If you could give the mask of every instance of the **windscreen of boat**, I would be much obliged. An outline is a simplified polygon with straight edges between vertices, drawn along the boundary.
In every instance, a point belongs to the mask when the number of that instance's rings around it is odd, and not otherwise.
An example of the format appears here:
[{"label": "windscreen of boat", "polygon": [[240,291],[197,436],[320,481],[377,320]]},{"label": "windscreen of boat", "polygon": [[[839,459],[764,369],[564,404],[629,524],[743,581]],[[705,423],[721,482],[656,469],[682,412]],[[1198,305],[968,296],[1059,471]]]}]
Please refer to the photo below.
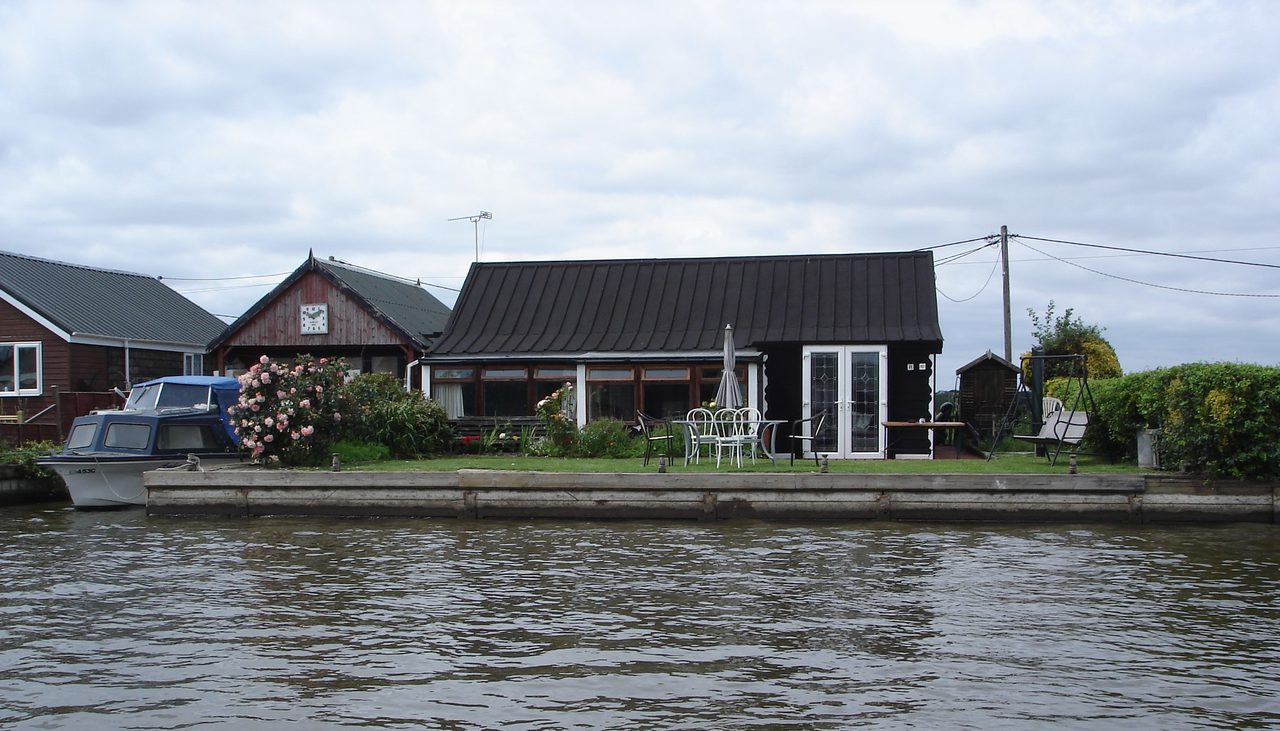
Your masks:
[{"label": "windscreen of boat", "polygon": [[149,410],[154,409],[161,390],[161,384],[151,384],[153,385],[140,386],[136,387],[131,391],[125,407],[126,409],[137,410]]},{"label": "windscreen of boat", "polygon": [[157,451],[182,451],[199,450],[203,451],[216,450],[220,446],[213,432],[212,428],[206,425],[192,425],[171,424],[161,425],[157,440]]},{"label": "windscreen of boat", "polygon": [[144,450],[148,447],[151,434],[151,426],[147,424],[116,422],[108,425],[103,441],[104,448],[111,449]]},{"label": "windscreen of boat", "polygon": [[207,409],[211,401],[211,389],[207,386],[173,383],[163,383],[136,388],[130,395],[126,408],[133,409],[148,410],[170,408],[190,408]]},{"label": "windscreen of boat", "polygon": [[66,443],[66,450],[80,450],[92,447],[98,428],[98,423],[86,423],[73,426]]}]

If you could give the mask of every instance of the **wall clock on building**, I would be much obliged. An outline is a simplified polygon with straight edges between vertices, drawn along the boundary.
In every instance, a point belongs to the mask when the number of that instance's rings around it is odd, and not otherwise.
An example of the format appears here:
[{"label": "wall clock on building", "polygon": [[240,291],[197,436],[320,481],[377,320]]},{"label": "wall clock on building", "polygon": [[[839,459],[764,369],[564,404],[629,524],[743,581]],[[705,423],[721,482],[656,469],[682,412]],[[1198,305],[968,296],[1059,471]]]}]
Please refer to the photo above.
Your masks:
[{"label": "wall clock on building", "polygon": [[328,334],[328,311],[327,304],[320,304],[302,304],[300,311],[300,333],[305,334]]}]

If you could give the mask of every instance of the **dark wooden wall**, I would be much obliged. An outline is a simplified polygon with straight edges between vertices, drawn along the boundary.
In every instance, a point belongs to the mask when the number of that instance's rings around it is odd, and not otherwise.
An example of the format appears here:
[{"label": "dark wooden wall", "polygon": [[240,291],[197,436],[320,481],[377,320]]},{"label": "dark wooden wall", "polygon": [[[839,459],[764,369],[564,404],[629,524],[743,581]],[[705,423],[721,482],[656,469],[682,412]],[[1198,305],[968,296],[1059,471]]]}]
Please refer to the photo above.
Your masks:
[{"label": "dark wooden wall", "polygon": [[[404,342],[400,335],[370,313],[358,302],[337,288],[326,278],[316,272],[308,272],[249,321],[241,325],[223,345],[229,347],[285,348],[293,352],[318,354],[338,347],[356,345],[400,345]],[[326,303],[328,307],[328,333],[303,335],[300,331],[300,305]]]}]

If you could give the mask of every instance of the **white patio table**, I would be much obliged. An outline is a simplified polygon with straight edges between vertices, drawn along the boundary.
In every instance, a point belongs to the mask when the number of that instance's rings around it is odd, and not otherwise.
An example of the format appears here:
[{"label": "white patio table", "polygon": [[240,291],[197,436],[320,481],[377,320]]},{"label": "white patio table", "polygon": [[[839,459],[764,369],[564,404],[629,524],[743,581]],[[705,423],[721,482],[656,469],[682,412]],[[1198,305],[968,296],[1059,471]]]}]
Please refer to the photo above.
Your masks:
[{"label": "white patio table", "polygon": [[[757,438],[755,444],[761,451],[775,466],[777,463],[776,436],[779,426],[789,422],[783,420],[765,419],[746,422],[756,426],[754,432]],[[713,443],[696,439],[699,426],[705,426],[709,422],[697,422],[686,420],[672,420],[671,424],[682,427],[682,431],[685,451],[684,464],[687,466],[702,445]],[[710,422],[713,429],[717,422]]]}]

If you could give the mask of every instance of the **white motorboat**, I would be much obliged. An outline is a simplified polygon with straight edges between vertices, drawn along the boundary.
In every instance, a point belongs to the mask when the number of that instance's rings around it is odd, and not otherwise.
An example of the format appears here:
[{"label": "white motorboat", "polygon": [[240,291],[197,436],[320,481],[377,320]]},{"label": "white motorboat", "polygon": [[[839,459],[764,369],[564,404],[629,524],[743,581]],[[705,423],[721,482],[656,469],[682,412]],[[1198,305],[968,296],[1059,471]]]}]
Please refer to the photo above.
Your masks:
[{"label": "white motorboat", "polygon": [[238,400],[239,384],[233,377],[171,376],[140,384],[133,389],[123,409],[97,411],[75,419],[62,452],[37,459],[37,463],[58,473],[63,478],[75,508],[104,508],[146,504],[146,492],[142,478],[143,472],[163,468],[207,469],[239,462],[241,457],[226,408]]}]

